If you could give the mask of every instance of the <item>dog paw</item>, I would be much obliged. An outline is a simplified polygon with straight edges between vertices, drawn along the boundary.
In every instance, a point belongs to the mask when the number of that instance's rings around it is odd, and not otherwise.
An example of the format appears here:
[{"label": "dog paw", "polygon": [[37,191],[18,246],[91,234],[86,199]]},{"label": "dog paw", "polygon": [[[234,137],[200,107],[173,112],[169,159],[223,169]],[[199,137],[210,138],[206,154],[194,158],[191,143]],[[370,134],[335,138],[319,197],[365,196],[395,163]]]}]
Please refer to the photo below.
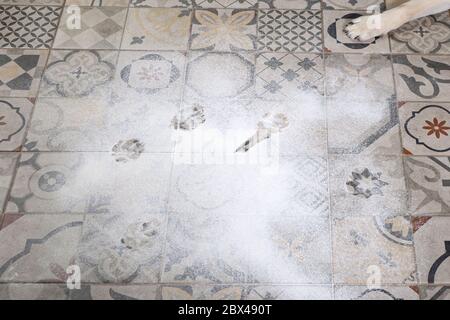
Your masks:
[{"label": "dog paw", "polygon": [[383,24],[381,15],[373,15],[371,16],[365,16],[357,18],[353,20],[346,26],[344,30],[349,37],[356,40],[363,41],[367,41],[387,33],[386,28],[383,28]]}]

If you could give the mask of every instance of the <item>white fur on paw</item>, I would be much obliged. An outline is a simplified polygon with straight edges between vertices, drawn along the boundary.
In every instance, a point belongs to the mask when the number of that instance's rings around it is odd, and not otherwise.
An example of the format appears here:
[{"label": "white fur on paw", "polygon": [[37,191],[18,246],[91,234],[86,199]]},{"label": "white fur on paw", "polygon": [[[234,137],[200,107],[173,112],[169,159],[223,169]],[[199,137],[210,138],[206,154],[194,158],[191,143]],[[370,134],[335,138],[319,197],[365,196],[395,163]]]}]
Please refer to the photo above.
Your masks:
[{"label": "white fur on paw", "polygon": [[374,23],[374,16],[366,16],[353,19],[350,24],[345,27],[345,31],[351,39],[355,39],[361,41],[367,41],[383,34],[384,32],[381,28],[377,27]]}]

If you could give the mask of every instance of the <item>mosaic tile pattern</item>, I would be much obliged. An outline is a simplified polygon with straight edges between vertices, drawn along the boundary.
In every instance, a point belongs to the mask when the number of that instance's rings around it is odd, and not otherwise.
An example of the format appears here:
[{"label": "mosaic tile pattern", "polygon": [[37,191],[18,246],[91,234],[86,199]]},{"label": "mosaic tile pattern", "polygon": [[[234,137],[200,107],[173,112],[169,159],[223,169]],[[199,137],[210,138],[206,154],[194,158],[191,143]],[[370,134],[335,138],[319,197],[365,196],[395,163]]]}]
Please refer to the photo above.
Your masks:
[{"label": "mosaic tile pattern", "polygon": [[0,27],[0,33],[2,36],[0,39],[0,47],[5,48],[50,48],[53,41],[62,9],[57,6],[0,6],[0,19],[3,23]]},{"label": "mosaic tile pattern", "polygon": [[[0,0],[0,65],[0,299],[53,300],[249,300],[284,299],[395,300],[450,300],[450,247],[448,233],[450,226],[450,89],[449,19],[446,12],[414,21],[385,36],[363,43],[349,39],[342,30],[347,23],[373,5],[384,11],[384,0],[55,0]],[[65,283],[80,268],[81,288],[71,290]],[[80,29],[71,29],[67,18],[80,7]]]}]

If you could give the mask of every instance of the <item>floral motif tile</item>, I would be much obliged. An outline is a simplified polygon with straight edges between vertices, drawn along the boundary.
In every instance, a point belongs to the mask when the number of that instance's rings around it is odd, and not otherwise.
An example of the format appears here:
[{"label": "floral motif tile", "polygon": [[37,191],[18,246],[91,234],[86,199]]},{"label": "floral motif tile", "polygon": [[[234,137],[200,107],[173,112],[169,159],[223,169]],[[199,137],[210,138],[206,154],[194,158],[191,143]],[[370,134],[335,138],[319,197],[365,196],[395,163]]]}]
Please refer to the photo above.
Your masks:
[{"label": "floral motif tile", "polygon": [[37,93],[42,74],[46,63],[48,52],[47,50],[34,50],[12,49],[0,49],[0,96],[5,97],[34,97]]},{"label": "floral motif tile", "polygon": [[321,6],[320,0],[258,0],[258,5],[261,10],[265,8],[270,9],[297,9],[320,10]]},{"label": "floral motif tile", "polygon": [[401,124],[403,149],[403,153],[410,155],[450,155],[450,138],[449,134],[450,126],[450,104],[446,103],[438,103],[434,104],[426,103],[406,103],[400,104],[399,112]]},{"label": "floral motif tile", "polygon": [[298,157],[280,157],[278,172],[268,173],[254,165],[236,164],[232,165],[182,164],[175,165],[173,170],[169,206],[169,210],[183,214],[213,213],[223,215],[245,215],[258,214],[262,216],[328,216],[327,167],[326,160],[321,157],[314,157],[296,156]]},{"label": "floral motif tile", "polygon": [[412,227],[408,217],[399,216],[386,218],[372,217],[350,217],[335,219],[333,226],[333,248],[334,280],[336,284],[356,284],[361,285],[372,284],[376,285],[391,284],[414,284],[416,277],[412,237]]},{"label": "floral motif tile", "polygon": [[418,215],[427,214],[425,215],[440,214],[450,214],[450,196],[449,192],[450,184],[450,158],[446,157],[405,157],[404,163],[405,169],[405,175],[409,196],[409,209],[413,214]]},{"label": "floral motif tile", "polygon": [[115,66],[118,53],[113,51],[77,50],[72,51],[66,50],[53,50],[50,55],[48,64],[43,77],[39,93],[40,97],[60,97],[79,98],[89,96],[108,96],[111,82],[114,76],[115,70]]},{"label": "floral motif tile", "polygon": [[128,7],[130,0],[66,0],[65,2],[65,6],[75,5],[80,6],[101,7],[115,7],[113,6],[122,7]]},{"label": "floral motif tile", "polygon": [[433,54],[433,53],[446,54],[450,53],[450,18],[447,12],[443,12],[443,13],[414,20],[408,23],[391,33],[390,37],[392,52],[399,53],[410,53]]},{"label": "floral motif tile", "polygon": [[[14,153],[1,153],[0,156],[0,205],[2,209],[4,206],[7,195],[10,188],[11,180],[13,176],[16,165],[19,155],[20,154]],[[2,220],[0,215],[0,222]]]},{"label": "floral motif tile", "polygon": [[187,64],[187,71],[185,95],[189,97],[196,97],[214,99],[248,98],[252,96],[254,92],[255,62],[255,55],[250,53],[240,52],[242,53],[232,52],[191,52]]},{"label": "floral motif tile", "polygon": [[29,215],[20,214],[10,220],[7,215],[0,231],[0,246],[2,254],[0,261],[0,281],[21,282],[65,282],[68,276],[66,270],[69,265],[73,265],[77,245],[80,238],[83,221],[83,216],[74,214],[58,215],[43,214]]},{"label": "floral motif tile", "polygon": [[[324,156],[327,152],[326,116],[324,103],[320,97],[312,96],[305,96],[301,104],[289,101],[267,101],[263,100],[241,101],[184,101],[178,118],[182,119],[193,114],[193,108],[197,105],[202,106],[202,122],[192,130],[178,130],[174,131],[177,143],[176,152],[201,153],[205,154],[210,153],[224,158],[220,163],[224,163],[225,155],[231,160],[240,158],[251,157],[262,160],[258,163],[264,166],[264,156],[276,158],[280,155],[315,155]],[[247,152],[235,152],[247,141],[253,141],[251,146]],[[264,136],[263,130],[267,127],[272,128],[269,136]],[[285,123],[276,122],[281,120]]]},{"label": "floral motif tile", "polygon": [[111,153],[78,153],[74,152],[64,153],[39,153],[29,152],[22,155],[8,202],[6,212],[43,212],[52,213],[71,212],[76,213],[137,212],[165,212],[169,176],[171,165],[170,155],[164,154],[144,154],[127,162],[117,161]]},{"label": "floral motif tile", "polygon": [[76,261],[80,266],[82,282],[100,283],[104,282],[119,283],[154,283],[159,281],[160,277],[163,243],[165,232],[165,217],[161,214],[137,214],[130,212],[126,215],[95,215],[87,217],[83,229],[83,234],[78,249]]},{"label": "floral motif tile", "polygon": [[400,101],[450,101],[450,56],[430,56],[408,55],[393,55],[394,70],[398,99]]},{"label": "floral motif tile", "polygon": [[366,286],[339,286],[335,287],[335,299],[340,300],[419,300],[419,295],[417,286],[410,286],[386,286],[370,288]]},{"label": "floral motif tile", "polygon": [[25,98],[0,98],[0,151],[15,151],[20,150],[24,137],[26,129],[33,106],[33,101]]},{"label": "floral motif tile", "polygon": [[193,0],[131,0],[130,5],[132,7],[144,7],[165,8],[189,8],[193,7]]},{"label": "floral motif tile", "polygon": [[290,98],[299,99],[310,93],[323,95],[324,89],[324,71],[323,60],[320,55],[283,53],[263,53],[257,56],[256,65],[256,95],[265,99],[283,99]]},{"label": "floral motif tile", "polygon": [[416,257],[418,269],[419,283],[424,284],[450,284],[450,238],[449,234],[450,222],[450,218],[446,217],[436,217],[425,216],[413,218],[414,232],[414,240],[416,253]]},{"label": "floral motif tile", "polygon": [[317,285],[313,286],[309,285],[295,286],[285,286],[281,285],[273,286],[255,285],[257,286],[250,286],[248,290],[249,291],[246,296],[246,299],[251,300],[330,300],[332,296],[332,291],[331,286],[323,285]]},{"label": "floral motif tile", "polygon": [[249,282],[264,283],[314,284],[331,284],[331,251],[330,224],[328,218],[306,217],[287,217],[282,219],[278,217],[264,218],[257,217],[249,217],[249,226],[244,237],[249,240],[249,250],[248,254],[249,268]]},{"label": "floral motif tile", "polygon": [[333,215],[341,217],[344,216],[374,216],[378,217],[395,216],[405,214],[407,197],[401,157],[395,156],[376,156],[367,157],[343,156],[338,155],[330,157],[330,186],[331,206]]},{"label": "floral motif tile", "polygon": [[[73,99],[65,98],[42,98],[38,100],[33,114],[33,118],[28,130],[26,148],[32,146],[32,151],[103,151],[110,152],[115,144],[122,140],[135,139],[144,145],[144,152],[173,152],[174,143],[172,139],[173,130],[170,126],[172,119],[178,110],[178,104],[160,100],[146,99],[139,95],[129,94],[127,98],[121,98],[114,103],[98,98],[77,98]],[[126,100],[127,108],[123,108]]]},{"label": "floral motif tile", "polygon": [[241,9],[245,9],[256,8],[257,4],[258,4],[258,0],[195,0],[194,2],[196,7],[199,8],[220,8]]},{"label": "floral motif tile", "polygon": [[20,283],[12,283],[6,284],[0,284],[0,299],[3,300],[67,300],[69,296],[69,291],[67,288],[66,284],[62,284],[26,283],[28,284]]},{"label": "floral motif tile", "polygon": [[195,10],[192,23],[192,31],[190,41],[190,49],[222,51],[256,50],[256,10],[220,9],[209,9],[207,10]]},{"label": "floral motif tile", "polygon": [[444,285],[445,286],[422,285],[424,286],[420,286],[420,292],[421,300],[450,300],[450,286]]},{"label": "floral motif tile", "polygon": [[186,50],[189,37],[191,17],[191,11],[187,9],[167,8],[129,8],[127,21],[122,41],[121,49],[138,50]]},{"label": "floral motif tile", "polygon": [[167,232],[167,241],[165,253],[165,263],[163,271],[162,282],[203,283],[241,283],[247,281],[247,246],[241,237],[247,223],[239,223],[245,219],[234,216],[195,214],[170,214]]},{"label": "floral motif tile", "polygon": [[2,36],[0,39],[0,47],[5,48],[50,48],[52,44],[55,34],[62,9],[57,6],[0,6],[0,19],[3,23],[0,27],[0,33]]},{"label": "floral motif tile", "polygon": [[118,6],[112,7],[79,7],[80,21],[80,26],[76,28],[69,23],[70,18],[74,13],[67,9],[62,16],[60,25],[58,29],[54,43],[53,48],[66,49],[117,49],[119,48],[126,16],[127,8]]},{"label": "floral motif tile", "polygon": [[258,18],[258,36],[259,50],[264,51],[289,52],[322,52],[322,18],[321,11],[280,10],[260,10]]},{"label": "floral motif tile", "polygon": [[352,20],[362,16],[365,12],[358,12],[335,10],[324,10],[323,13],[324,37],[324,51],[336,53],[390,53],[389,41],[387,36],[378,37],[367,41],[362,41],[351,39],[344,31],[346,25]]},{"label": "floral motif tile", "polygon": [[375,6],[379,8],[383,8],[384,6],[384,0],[325,0],[323,1],[324,5],[324,9],[337,9],[360,10],[365,10],[372,6]]},{"label": "floral motif tile", "polygon": [[181,97],[184,79],[185,55],[179,52],[166,52],[120,51],[119,58],[116,68],[117,69],[114,84],[114,94],[123,97],[127,102],[131,98],[136,100],[149,98],[156,99],[164,101],[169,100],[178,101]]}]

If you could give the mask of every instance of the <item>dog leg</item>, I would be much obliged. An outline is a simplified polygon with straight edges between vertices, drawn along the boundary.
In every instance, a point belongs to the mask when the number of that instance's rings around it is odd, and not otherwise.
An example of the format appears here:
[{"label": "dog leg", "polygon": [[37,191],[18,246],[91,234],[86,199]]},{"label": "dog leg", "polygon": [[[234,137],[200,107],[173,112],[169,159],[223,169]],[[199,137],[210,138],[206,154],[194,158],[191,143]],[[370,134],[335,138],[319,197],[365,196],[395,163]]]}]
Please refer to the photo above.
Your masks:
[{"label": "dog leg", "polygon": [[373,38],[387,33],[398,28],[405,23],[415,19],[434,14],[450,9],[450,0],[409,0],[409,1],[399,6],[379,14],[361,17],[353,20],[345,29],[349,37],[353,39],[358,39],[362,41],[366,41]]}]

